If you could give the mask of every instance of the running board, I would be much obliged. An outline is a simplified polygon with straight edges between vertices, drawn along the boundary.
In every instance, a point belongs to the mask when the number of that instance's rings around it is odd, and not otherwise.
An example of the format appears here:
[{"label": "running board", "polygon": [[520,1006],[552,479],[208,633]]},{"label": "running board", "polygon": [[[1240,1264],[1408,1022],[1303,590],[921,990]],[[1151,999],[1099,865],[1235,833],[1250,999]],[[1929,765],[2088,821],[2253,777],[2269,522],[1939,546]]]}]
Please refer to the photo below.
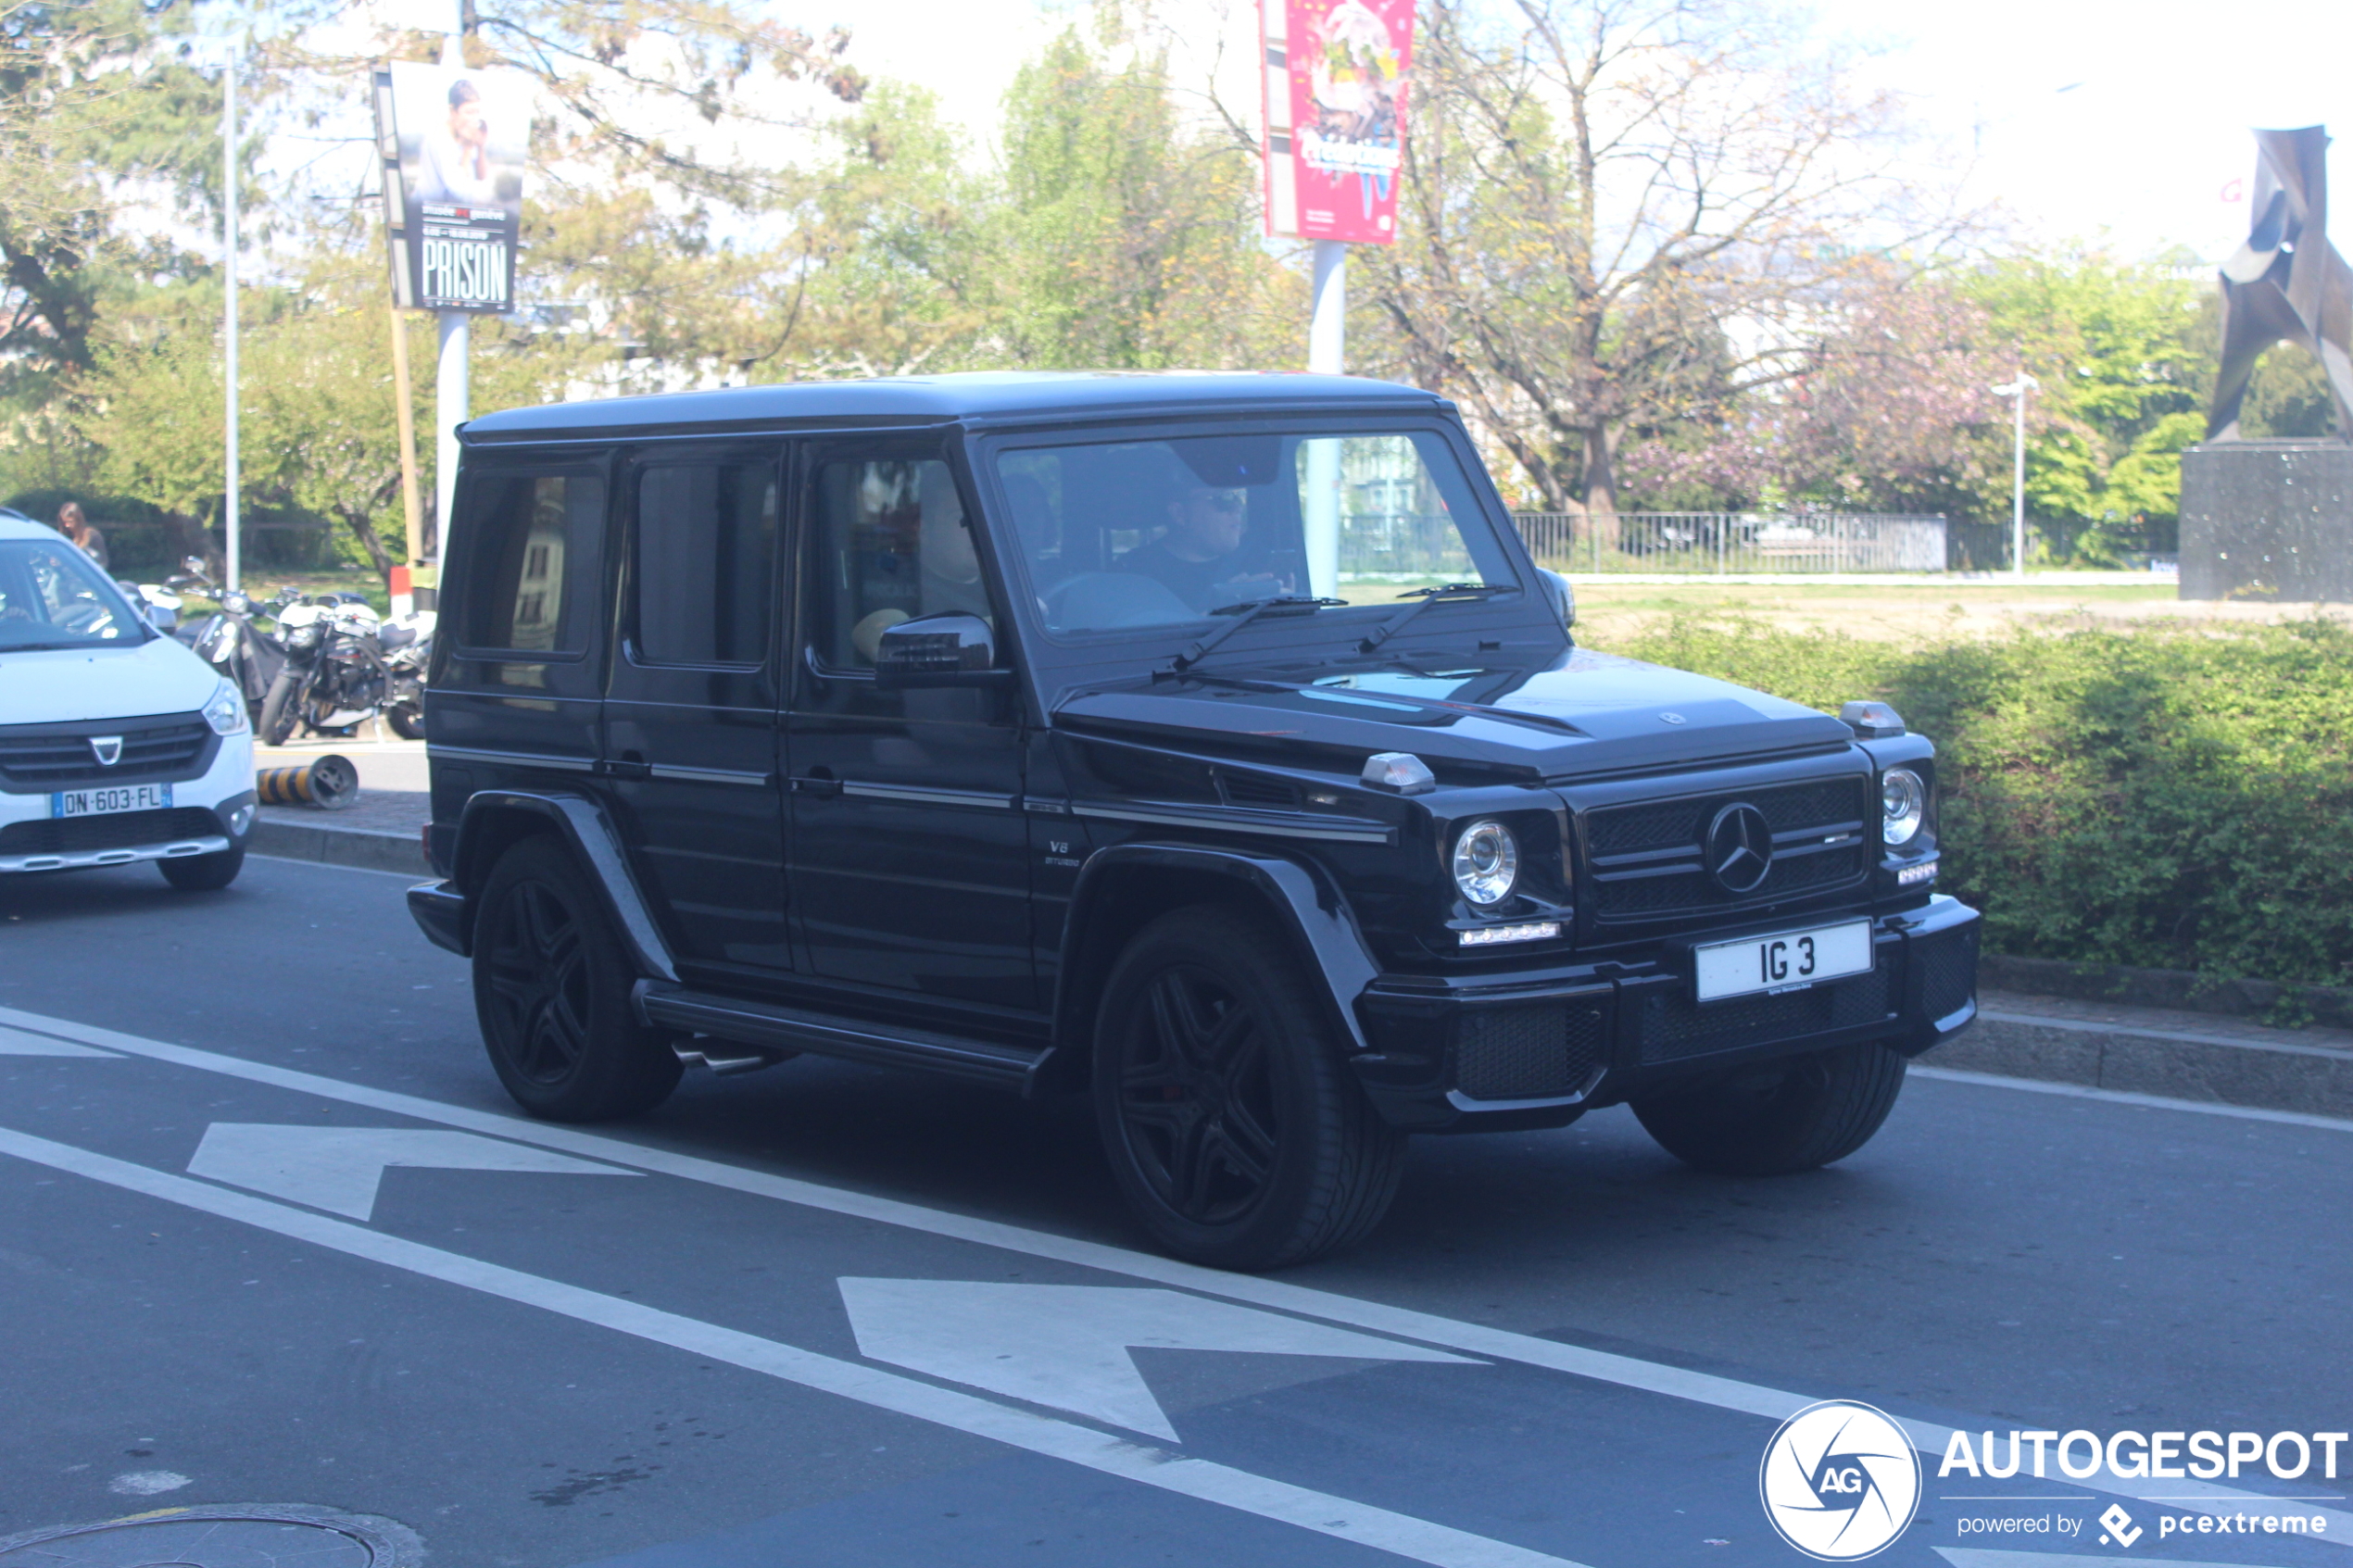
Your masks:
[{"label": "running board", "polygon": [[1030,1098],[1040,1092],[1039,1073],[1051,1052],[1050,1047],[1033,1048],[899,1025],[886,1025],[771,1003],[715,996],[641,980],[633,993],[637,1012],[648,1025],[718,1038],[781,1053],[801,1052],[921,1070],[1000,1085]]}]

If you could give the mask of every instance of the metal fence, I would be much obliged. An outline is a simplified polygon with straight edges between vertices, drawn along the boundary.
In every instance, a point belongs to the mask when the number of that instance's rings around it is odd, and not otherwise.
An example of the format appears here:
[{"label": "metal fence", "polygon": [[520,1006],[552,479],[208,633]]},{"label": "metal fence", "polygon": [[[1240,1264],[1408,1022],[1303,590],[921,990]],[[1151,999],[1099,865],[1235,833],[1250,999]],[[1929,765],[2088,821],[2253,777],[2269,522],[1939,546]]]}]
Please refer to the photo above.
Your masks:
[{"label": "metal fence", "polygon": [[1614,530],[1580,514],[1520,513],[1515,519],[1539,564],[1563,571],[1702,574],[1764,573],[1936,572],[1948,571],[1948,521],[1942,515],[1813,513],[1619,513]]}]

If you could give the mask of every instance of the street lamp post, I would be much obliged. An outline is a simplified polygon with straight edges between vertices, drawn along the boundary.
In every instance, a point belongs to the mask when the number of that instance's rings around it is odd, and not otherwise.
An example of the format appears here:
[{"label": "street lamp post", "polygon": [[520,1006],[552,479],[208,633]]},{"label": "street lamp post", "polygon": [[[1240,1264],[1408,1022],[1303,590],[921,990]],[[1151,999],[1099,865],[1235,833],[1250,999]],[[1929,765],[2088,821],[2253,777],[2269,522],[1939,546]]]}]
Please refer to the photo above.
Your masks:
[{"label": "street lamp post", "polygon": [[2012,398],[2014,403],[2013,525],[2014,576],[2023,583],[2026,567],[2024,512],[2025,445],[2024,438],[2024,417],[2028,395],[2040,384],[2037,380],[2021,370],[2014,382],[1994,385],[1991,389],[1995,395]]},{"label": "street lamp post", "polygon": [[241,586],[241,559],[238,334],[238,186],[236,82],[237,45],[233,38],[226,44],[224,69],[223,164],[225,444],[224,578],[229,589]]}]

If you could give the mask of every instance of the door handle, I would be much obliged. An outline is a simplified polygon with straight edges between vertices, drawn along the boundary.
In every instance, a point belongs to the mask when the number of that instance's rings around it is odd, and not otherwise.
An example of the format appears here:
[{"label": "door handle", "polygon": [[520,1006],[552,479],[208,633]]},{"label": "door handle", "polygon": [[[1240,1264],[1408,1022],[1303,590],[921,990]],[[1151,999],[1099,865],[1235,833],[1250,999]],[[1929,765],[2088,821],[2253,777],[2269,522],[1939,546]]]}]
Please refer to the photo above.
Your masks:
[{"label": "door handle", "polygon": [[791,788],[797,793],[825,797],[840,796],[843,787],[840,780],[829,777],[803,776],[791,779]]},{"label": "door handle", "polygon": [[620,759],[608,759],[600,764],[600,771],[610,777],[629,780],[642,780],[651,778],[652,765],[638,752],[625,752]]}]

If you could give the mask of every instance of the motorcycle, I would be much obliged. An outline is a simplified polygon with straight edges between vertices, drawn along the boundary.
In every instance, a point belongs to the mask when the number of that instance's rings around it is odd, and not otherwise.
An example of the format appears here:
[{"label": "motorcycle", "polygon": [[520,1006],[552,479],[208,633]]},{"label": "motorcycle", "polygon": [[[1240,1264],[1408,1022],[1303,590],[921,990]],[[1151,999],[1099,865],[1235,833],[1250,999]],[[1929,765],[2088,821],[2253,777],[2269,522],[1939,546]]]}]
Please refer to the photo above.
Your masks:
[{"label": "motorcycle", "polygon": [[394,677],[384,654],[382,620],[359,595],[340,591],[296,600],[279,612],[276,619],[286,661],[270,685],[257,727],[257,738],[269,745],[283,744],[299,728],[314,733],[343,733],[384,711],[392,695]]},{"label": "motorcycle", "polygon": [[118,578],[117,584],[134,607],[155,629],[167,633],[176,633],[179,623],[179,613],[183,607],[183,599],[168,586],[155,583],[138,583]]},{"label": "motorcycle", "polygon": [[258,600],[240,590],[223,588],[207,577],[202,558],[191,556],[182,561],[183,571],[168,579],[169,588],[214,599],[218,608],[180,624],[170,633],[237,687],[246,701],[249,718],[258,723],[268,692],[285,661],[280,640],[256,624],[261,619],[274,619],[300,596],[295,589],[283,588],[270,599]]},{"label": "motorcycle", "polygon": [[380,643],[391,681],[384,715],[396,733],[409,740],[424,739],[423,692],[438,616],[432,610],[421,610],[385,621],[380,631]]}]

